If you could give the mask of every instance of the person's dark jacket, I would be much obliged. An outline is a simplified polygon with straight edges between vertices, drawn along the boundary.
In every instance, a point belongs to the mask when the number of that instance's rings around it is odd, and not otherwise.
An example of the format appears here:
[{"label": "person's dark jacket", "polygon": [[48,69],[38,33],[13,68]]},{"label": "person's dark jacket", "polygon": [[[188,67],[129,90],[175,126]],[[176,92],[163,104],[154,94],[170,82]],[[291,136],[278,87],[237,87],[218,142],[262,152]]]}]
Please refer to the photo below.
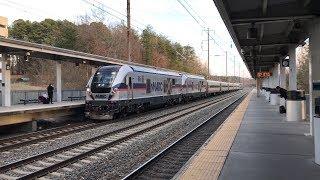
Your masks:
[{"label": "person's dark jacket", "polygon": [[53,95],[54,87],[51,85],[50,84],[47,88],[48,96],[52,96]]},{"label": "person's dark jacket", "polygon": [[279,91],[280,97],[281,97],[285,99],[287,99],[287,90],[283,88],[279,87],[281,88],[278,88],[278,93]]}]

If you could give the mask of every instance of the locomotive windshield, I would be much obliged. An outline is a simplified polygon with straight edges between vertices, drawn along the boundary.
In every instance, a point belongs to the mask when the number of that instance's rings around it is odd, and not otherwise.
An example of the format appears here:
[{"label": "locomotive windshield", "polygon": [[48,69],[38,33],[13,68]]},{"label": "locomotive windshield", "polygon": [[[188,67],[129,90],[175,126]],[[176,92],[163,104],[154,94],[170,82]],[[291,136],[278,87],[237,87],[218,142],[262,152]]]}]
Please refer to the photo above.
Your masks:
[{"label": "locomotive windshield", "polygon": [[103,67],[98,70],[93,77],[91,85],[91,91],[94,93],[109,93],[111,90],[111,86],[120,68],[120,66],[105,66],[107,67]]}]

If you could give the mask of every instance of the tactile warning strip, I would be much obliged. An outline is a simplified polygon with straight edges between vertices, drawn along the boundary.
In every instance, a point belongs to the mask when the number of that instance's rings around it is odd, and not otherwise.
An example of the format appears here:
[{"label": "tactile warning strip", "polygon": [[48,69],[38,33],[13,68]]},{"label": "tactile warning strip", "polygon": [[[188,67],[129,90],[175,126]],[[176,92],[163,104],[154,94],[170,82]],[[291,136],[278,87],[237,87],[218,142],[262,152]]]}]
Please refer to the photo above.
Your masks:
[{"label": "tactile warning strip", "polygon": [[227,156],[240,126],[245,113],[252,95],[251,92],[240,104],[215,133],[207,143],[208,144],[204,145],[192,159],[185,169],[179,176],[178,179],[189,180],[204,180],[209,179],[211,180],[218,179],[219,176]]}]

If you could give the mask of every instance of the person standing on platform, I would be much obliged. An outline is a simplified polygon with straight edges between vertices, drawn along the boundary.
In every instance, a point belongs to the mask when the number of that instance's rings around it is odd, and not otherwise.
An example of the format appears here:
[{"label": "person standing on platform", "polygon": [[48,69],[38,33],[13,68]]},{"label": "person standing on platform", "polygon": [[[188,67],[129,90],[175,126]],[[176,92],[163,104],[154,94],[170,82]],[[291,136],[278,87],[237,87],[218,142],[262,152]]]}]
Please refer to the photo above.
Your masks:
[{"label": "person standing on platform", "polygon": [[53,100],[53,96],[54,86],[53,88],[52,84],[49,84],[48,88],[47,86],[47,90],[49,101],[52,105],[54,103],[52,102]]}]

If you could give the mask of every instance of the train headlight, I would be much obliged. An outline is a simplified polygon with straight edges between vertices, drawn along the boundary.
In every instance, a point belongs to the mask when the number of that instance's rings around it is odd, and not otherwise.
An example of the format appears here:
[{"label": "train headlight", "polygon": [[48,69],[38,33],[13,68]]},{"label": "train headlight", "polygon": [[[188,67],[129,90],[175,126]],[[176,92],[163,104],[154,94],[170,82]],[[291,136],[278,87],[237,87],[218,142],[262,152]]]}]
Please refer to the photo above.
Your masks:
[{"label": "train headlight", "polygon": [[112,88],[111,94],[115,94],[118,90],[118,88],[114,88],[113,90]]},{"label": "train headlight", "polygon": [[88,86],[88,88],[86,88],[86,92],[89,92],[87,93],[91,92],[91,90]]}]

